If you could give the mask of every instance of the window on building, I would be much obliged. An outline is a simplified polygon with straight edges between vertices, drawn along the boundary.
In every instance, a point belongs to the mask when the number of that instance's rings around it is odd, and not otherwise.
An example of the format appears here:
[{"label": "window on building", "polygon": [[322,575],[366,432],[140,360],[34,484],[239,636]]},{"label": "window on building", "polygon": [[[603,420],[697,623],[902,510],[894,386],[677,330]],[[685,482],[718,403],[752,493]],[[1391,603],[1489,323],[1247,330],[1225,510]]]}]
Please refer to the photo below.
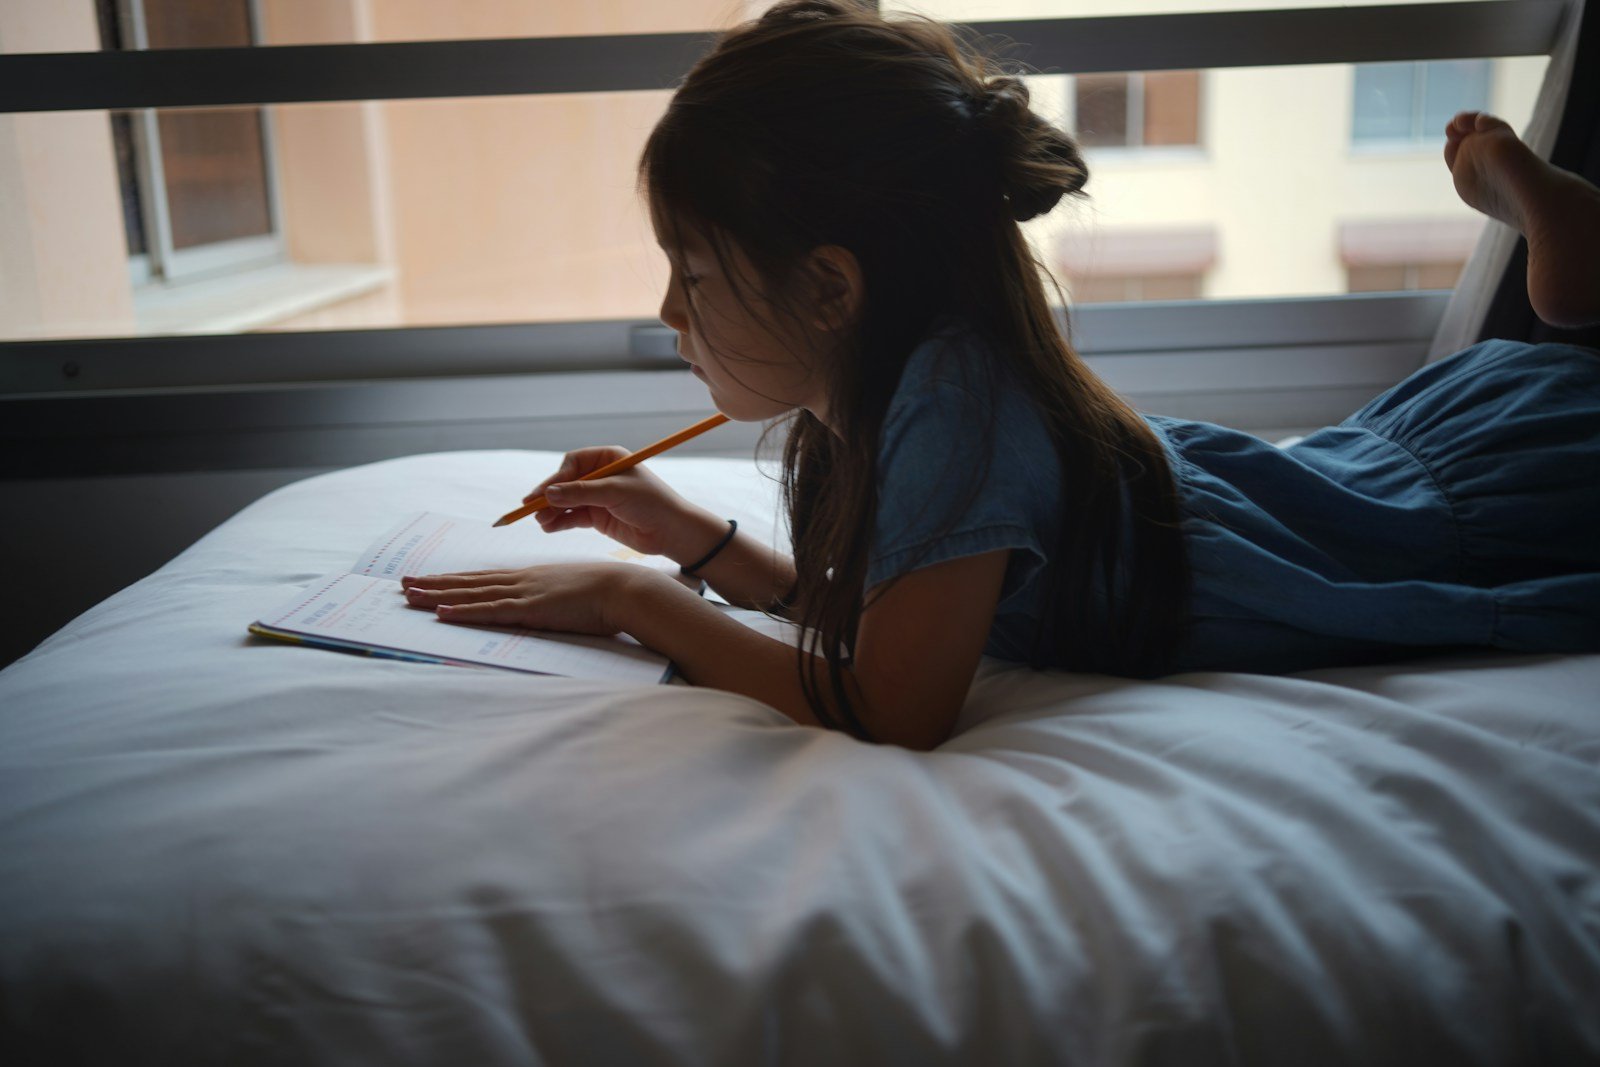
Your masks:
[{"label": "window on building", "polygon": [[1484,226],[1483,217],[1407,219],[1402,217],[1342,222],[1337,229],[1338,254],[1346,276],[1347,292],[1362,292],[1433,290],[1454,288]]},{"label": "window on building", "polygon": [[1347,288],[1349,292],[1407,291],[1453,289],[1465,264],[1465,260],[1442,262],[1423,262],[1347,268]]},{"label": "window on building", "polygon": [[1128,147],[1187,146],[1199,144],[1200,73],[1192,70],[1078,75],[1070,80],[1074,129],[1079,142],[1086,147]]},{"label": "window on building", "polygon": [[1185,273],[1134,275],[1099,275],[1067,276],[1066,283],[1073,300],[1078,304],[1200,299],[1202,295],[1203,274],[1197,272]]},{"label": "window on building", "polygon": [[[263,108],[243,107],[113,113],[111,120],[130,261],[136,281],[158,278],[169,281],[269,262],[282,257],[274,202],[270,137]],[[96,0],[103,49],[233,47],[255,44],[253,0]]]},{"label": "window on building", "polygon": [[1057,244],[1054,265],[1069,291],[1073,302],[1080,304],[1117,302],[1202,299],[1205,276],[1217,260],[1218,236],[1211,226],[1175,227],[1103,228],[1091,234],[1065,233]]},{"label": "window on building", "polygon": [[1354,143],[1444,141],[1444,127],[1459,110],[1487,110],[1489,103],[1491,62],[1487,58],[1443,61],[1360,64],[1355,66],[1352,135]]}]

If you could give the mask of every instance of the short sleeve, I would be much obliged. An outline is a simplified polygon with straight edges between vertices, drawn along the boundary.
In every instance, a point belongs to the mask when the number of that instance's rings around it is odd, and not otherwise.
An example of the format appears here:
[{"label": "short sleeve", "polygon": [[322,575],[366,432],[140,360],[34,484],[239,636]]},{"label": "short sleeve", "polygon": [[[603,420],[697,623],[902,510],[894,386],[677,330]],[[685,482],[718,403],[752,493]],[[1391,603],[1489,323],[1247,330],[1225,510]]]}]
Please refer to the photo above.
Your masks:
[{"label": "short sleeve", "polygon": [[925,566],[1000,549],[1012,550],[1001,597],[1001,607],[1038,574],[1047,558],[1044,546],[1052,540],[1059,482],[1053,446],[1031,401],[1018,389],[993,380],[982,353],[971,349],[982,342],[960,337],[926,341],[910,358],[886,417],[879,448],[877,511],[867,577],[867,588]]}]

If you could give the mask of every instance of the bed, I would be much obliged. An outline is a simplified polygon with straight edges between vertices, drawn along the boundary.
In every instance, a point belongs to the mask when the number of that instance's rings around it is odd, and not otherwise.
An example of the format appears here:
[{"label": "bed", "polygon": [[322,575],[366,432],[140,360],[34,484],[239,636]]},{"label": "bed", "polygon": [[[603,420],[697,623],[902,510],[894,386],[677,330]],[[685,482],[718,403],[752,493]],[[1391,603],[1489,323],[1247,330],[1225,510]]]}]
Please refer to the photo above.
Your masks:
[{"label": "bed", "polygon": [[[244,625],[316,575],[339,569],[395,516],[421,508],[493,518],[555,463],[551,453],[497,451],[414,456],[317,476],[264,496],[158,571],[93,608],[0,674],[0,1057],[8,1064],[108,1063],[309,1064],[847,1064],[1562,1063],[1600,1060],[1600,656],[1468,655],[1282,677],[1211,673],[1135,682],[983,664],[951,741],[925,755],[797,726],[751,699],[678,685],[638,686],[364,658],[252,639]],[[749,460],[663,457],[651,466],[676,487],[757,531],[774,530],[776,485]]]}]

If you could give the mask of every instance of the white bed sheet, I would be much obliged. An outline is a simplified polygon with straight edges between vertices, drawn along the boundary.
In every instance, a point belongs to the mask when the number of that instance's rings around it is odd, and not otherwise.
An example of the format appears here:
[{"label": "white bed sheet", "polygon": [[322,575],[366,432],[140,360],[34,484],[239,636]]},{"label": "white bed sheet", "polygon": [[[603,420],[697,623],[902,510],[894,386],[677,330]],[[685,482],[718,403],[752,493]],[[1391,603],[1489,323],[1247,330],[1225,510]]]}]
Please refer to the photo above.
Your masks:
[{"label": "white bed sheet", "polygon": [[[1480,1063],[1593,1061],[1600,1044],[1600,657],[1479,656],[1285,677],[1195,673],[1146,684],[984,664],[952,741],[924,756],[801,727],[749,699],[681,686],[638,687],[370,659],[249,639],[243,627],[295,585],[342,566],[395,516],[422,507],[492,519],[554,465],[550,453],[480,452],[411,457],[311,478],[261,499],[157,572],[92,609],[0,675],[0,1052],[7,1062],[414,1063]],[[651,466],[670,482],[755,531],[773,529],[775,487],[748,462],[666,457]]]}]

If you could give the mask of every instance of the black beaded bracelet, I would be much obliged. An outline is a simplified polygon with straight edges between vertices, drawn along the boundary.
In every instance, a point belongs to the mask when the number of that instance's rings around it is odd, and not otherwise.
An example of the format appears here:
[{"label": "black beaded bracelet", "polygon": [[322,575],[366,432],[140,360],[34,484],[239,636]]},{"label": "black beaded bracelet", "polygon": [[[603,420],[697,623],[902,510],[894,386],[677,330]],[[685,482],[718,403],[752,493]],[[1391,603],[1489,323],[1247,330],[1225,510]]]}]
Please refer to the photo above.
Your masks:
[{"label": "black beaded bracelet", "polygon": [[729,529],[719,542],[703,557],[695,563],[689,566],[680,566],[680,574],[689,577],[697,577],[698,570],[712,561],[732,540],[737,530],[737,520],[728,519]]}]

